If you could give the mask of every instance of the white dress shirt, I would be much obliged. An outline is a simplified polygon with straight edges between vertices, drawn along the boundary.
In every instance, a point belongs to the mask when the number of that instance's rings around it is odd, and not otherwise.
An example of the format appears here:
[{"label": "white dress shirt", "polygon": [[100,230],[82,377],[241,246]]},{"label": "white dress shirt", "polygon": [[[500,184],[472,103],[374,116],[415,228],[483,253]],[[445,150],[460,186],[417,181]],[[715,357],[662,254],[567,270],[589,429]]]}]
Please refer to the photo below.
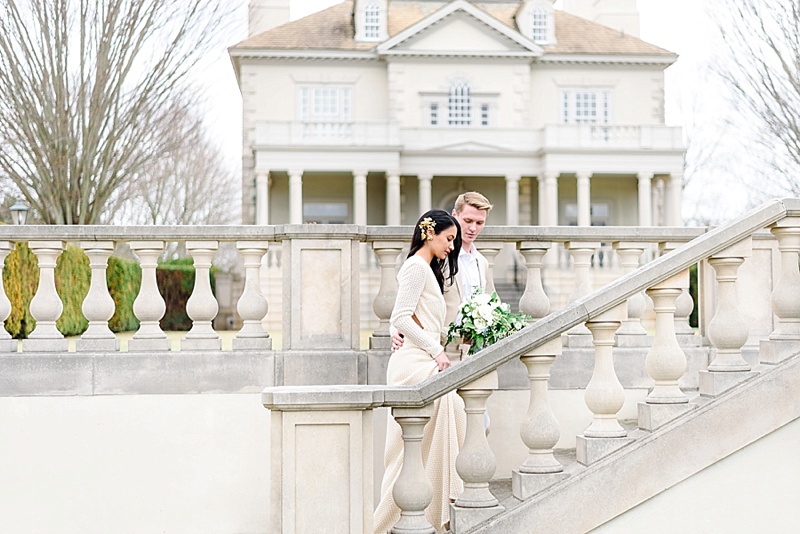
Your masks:
[{"label": "white dress shirt", "polygon": [[474,244],[470,252],[466,252],[464,248],[461,249],[458,260],[459,272],[463,286],[463,290],[462,294],[463,302],[471,297],[476,288],[481,287],[481,281],[478,257],[475,253]]}]

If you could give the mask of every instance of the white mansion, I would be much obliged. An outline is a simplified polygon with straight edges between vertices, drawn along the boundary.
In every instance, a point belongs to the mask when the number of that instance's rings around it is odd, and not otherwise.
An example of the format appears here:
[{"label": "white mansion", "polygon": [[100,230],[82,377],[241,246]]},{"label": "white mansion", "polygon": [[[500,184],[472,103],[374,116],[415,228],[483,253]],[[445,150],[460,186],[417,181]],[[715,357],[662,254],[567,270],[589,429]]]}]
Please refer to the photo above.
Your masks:
[{"label": "white mansion", "polygon": [[664,70],[677,59],[675,54],[638,39],[639,19],[635,0],[563,0],[564,11],[554,9],[552,0],[501,1],[431,0],[350,0],[289,23],[289,0],[250,0],[250,37],[229,49],[243,97],[243,222],[253,224],[318,223],[412,224],[421,212],[432,207],[449,208],[456,195],[467,190],[481,190],[495,205],[491,225],[681,225],[680,204],[684,149],[680,129],[664,125]]}]

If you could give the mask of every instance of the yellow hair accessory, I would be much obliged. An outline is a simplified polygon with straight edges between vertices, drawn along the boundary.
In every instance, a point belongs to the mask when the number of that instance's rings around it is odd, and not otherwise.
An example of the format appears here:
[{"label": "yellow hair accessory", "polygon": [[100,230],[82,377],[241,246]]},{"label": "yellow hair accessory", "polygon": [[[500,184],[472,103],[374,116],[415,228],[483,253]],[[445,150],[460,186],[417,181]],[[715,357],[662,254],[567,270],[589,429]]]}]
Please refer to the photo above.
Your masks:
[{"label": "yellow hair accessory", "polygon": [[427,237],[428,239],[427,232],[429,229],[435,231],[436,222],[430,217],[426,217],[419,223],[419,227],[421,231],[421,240],[424,241]]}]

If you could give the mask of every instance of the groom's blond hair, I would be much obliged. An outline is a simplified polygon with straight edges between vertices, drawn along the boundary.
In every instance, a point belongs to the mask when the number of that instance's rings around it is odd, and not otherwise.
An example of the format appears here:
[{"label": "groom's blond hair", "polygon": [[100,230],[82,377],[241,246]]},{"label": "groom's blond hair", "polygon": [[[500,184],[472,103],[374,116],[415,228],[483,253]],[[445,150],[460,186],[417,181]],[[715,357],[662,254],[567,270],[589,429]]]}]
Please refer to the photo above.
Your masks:
[{"label": "groom's blond hair", "polygon": [[457,198],[454,205],[454,211],[459,214],[467,204],[479,210],[484,210],[488,213],[492,208],[493,206],[484,195],[474,191],[461,194]]}]

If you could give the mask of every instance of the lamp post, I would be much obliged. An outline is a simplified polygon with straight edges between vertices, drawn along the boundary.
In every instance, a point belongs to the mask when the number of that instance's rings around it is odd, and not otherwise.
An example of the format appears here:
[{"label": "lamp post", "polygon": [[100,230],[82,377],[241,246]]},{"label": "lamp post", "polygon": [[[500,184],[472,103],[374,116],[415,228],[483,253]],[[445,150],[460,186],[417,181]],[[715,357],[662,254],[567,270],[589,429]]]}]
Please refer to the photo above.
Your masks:
[{"label": "lamp post", "polygon": [[17,199],[16,203],[10,207],[13,225],[25,225],[29,209],[28,205],[21,199]]}]

